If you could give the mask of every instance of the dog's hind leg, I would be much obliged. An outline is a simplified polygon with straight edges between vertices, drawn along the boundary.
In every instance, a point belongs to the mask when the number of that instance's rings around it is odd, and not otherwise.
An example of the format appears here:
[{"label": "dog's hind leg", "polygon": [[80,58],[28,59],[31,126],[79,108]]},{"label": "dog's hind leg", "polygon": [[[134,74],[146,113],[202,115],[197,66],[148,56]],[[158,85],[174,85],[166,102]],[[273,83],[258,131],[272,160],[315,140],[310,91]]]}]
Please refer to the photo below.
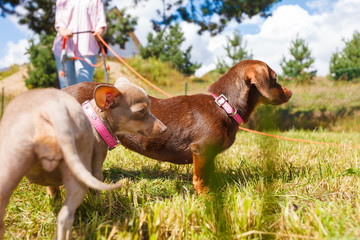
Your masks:
[{"label": "dog's hind leg", "polygon": [[80,206],[85,196],[88,188],[81,183],[73,176],[68,168],[62,164],[62,172],[67,174],[64,174],[64,185],[66,192],[65,202],[58,215],[57,232],[56,239],[59,240],[70,239],[72,226],[74,221],[74,217],[76,209]]},{"label": "dog's hind leg", "polygon": [[[11,155],[10,160],[6,160],[4,161],[4,165],[0,167],[0,180],[1,178],[0,185],[0,239],[3,239],[3,237],[5,230],[4,218],[7,206],[9,201],[12,194],[12,193],[23,177],[28,169],[29,168],[22,168],[16,165],[11,165],[11,161],[15,162],[17,162],[13,160],[16,159],[15,156]],[[0,155],[2,156],[3,159],[4,155]]]}]

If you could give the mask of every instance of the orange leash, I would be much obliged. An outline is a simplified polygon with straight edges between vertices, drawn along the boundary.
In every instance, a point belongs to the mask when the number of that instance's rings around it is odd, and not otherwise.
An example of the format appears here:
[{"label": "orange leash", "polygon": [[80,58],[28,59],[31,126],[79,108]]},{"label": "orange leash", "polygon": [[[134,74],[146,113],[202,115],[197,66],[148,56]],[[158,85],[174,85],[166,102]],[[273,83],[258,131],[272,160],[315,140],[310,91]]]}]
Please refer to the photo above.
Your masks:
[{"label": "orange leash", "polygon": [[354,148],[360,149],[360,146],[344,144],[330,143],[316,141],[300,139],[291,138],[274,135],[261,132],[254,130],[249,129],[239,126],[239,129],[245,131],[249,132],[254,133],[265,136],[276,138],[289,141],[293,141],[300,142],[316,144],[326,145],[335,146]]},{"label": "orange leash", "polygon": [[[82,58],[75,56],[70,59],[72,60],[79,60],[84,62],[93,67],[99,67],[103,65],[104,63],[103,61],[97,64],[93,64],[90,62],[89,62]],[[64,52],[68,37],[64,37],[63,40],[62,50],[63,50]],[[93,33],[93,31],[82,31],[80,32],[76,32],[72,34],[90,33]],[[99,45],[101,49],[103,55],[105,56],[105,51],[103,45],[99,43]],[[64,71],[60,71],[59,73],[62,78],[65,74]],[[106,68],[106,70],[108,70],[110,69],[109,64]]]},{"label": "orange leash", "polygon": [[[306,143],[334,146],[353,148],[360,149],[360,146],[344,144],[330,143],[315,141],[300,139],[291,138],[274,135],[261,132],[254,130],[249,129],[239,126],[239,129],[245,131],[265,136],[270,137],[276,138],[289,141],[293,141]],[[98,39],[113,53],[115,57],[137,76],[152,87],[168,97],[173,97],[172,95],[164,91],[153,84],[142,76],[135,70],[124,60],[109,47],[108,45],[102,38],[98,33],[97,35]]]},{"label": "orange leash", "polygon": [[[82,58],[74,56],[73,58],[72,56],[72,60],[78,60],[83,61],[89,65],[93,67],[101,67],[99,66],[103,65],[104,62],[103,61],[97,64],[93,64],[89,62]],[[103,45],[100,43],[99,45],[101,49],[103,55],[105,56],[105,51]],[[105,68],[108,70],[109,70],[109,65]]]}]

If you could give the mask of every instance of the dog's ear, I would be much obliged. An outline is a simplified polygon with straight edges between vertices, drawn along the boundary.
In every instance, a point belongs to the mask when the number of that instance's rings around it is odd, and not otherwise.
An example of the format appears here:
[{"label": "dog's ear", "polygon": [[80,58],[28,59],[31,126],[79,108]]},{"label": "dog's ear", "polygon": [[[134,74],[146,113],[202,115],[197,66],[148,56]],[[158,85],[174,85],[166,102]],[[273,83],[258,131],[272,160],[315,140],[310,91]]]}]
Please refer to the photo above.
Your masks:
[{"label": "dog's ear", "polygon": [[273,98],[270,93],[270,86],[272,83],[272,79],[276,78],[276,73],[272,70],[270,69],[272,72],[262,69],[257,69],[253,68],[248,70],[247,70],[245,74],[245,80],[248,84],[255,85],[259,92],[265,97],[270,100]]},{"label": "dog's ear", "polygon": [[116,105],[116,103],[114,100],[117,96],[121,95],[120,91],[116,88],[112,86],[104,85],[100,85],[96,87],[94,91],[94,98],[97,105],[102,111],[104,111]]}]

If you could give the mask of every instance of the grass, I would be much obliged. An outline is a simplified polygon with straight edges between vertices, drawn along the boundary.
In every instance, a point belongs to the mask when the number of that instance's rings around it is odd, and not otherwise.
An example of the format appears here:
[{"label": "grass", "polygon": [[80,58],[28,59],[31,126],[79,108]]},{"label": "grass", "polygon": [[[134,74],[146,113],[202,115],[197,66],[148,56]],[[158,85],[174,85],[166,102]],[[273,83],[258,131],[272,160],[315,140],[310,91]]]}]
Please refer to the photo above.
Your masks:
[{"label": "grass", "polygon": [[[239,131],[235,144],[216,159],[217,170],[215,177],[221,187],[218,191],[207,196],[197,196],[192,185],[192,165],[176,165],[168,163],[160,163],[120,147],[110,152],[104,165],[104,173],[106,182],[121,180],[128,183],[127,187],[114,191],[101,193],[100,200],[91,194],[87,196],[81,207],[77,210],[72,234],[77,239],[251,239],[352,239],[360,238],[360,197],[358,191],[360,183],[359,150],[352,148],[323,146],[278,140]],[[13,195],[8,208],[5,239],[50,239],[55,237],[56,215],[61,206],[61,201],[55,201],[47,196],[43,187],[29,184],[24,179]],[[281,133],[274,132],[283,136],[354,145],[360,143],[360,136],[356,133],[338,133],[323,131],[300,131],[293,130]]]},{"label": "grass", "polygon": [[[360,238],[360,196],[358,192],[360,181],[359,150],[355,148],[335,147],[284,141],[239,131],[236,141],[232,147],[217,157],[215,178],[220,188],[206,196],[198,196],[193,189],[192,182],[193,166],[157,162],[120,147],[109,153],[104,166],[105,181],[110,182],[121,180],[128,184],[124,188],[114,191],[101,193],[100,197],[96,197],[90,192],[76,213],[72,234],[75,239],[356,239]],[[289,137],[354,145],[360,145],[360,123],[359,100],[360,83],[333,82],[322,78],[316,80],[316,84],[308,85],[284,84],[295,93],[290,102],[279,107],[268,107],[260,106],[249,125],[253,128],[276,129],[289,122],[287,131],[267,130],[271,133]],[[55,238],[56,218],[63,202],[47,196],[44,186],[30,185],[25,178],[13,194],[7,210],[5,239],[51,239]],[[189,93],[204,92],[207,86],[217,78],[215,73],[201,78],[178,79],[175,73],[167,72],[165,77],[177,83],[173,85],[164,83],[165,90],[173,95],[182,94],[182,87],[185,81],[189,83]],[[95,75],[95,79],[103,79],[103,73],[100,69]],[[155,96],[164,97],[149,88],[145,90]],[[317,130],[295,130],[312,127]],[[331,119],[332,113],[339,117]],[[62,200],[66,192],[62,189]],[[155,75],[160,82],[160,75]],[[309,124],[304,127],[303,122]]]},{"label": "grass", "polygon": [[[269,130],[281,128],[281,130],[288,130],[293,128],[300,129],[311,129],[324,128],[333,131],[360,131],[360,96],[358,93],[360,90],[360,81],[348,82],[341,81],[336,82],[323,77],[315,79],[313,84],[298,85],[291,83],[281,83],[294,92],[289,102],[278,107],[260,105],[257,109],[250,122],[249,126],[254,129],[263,130]],[[267,119],[272,119],[271,123]]]}]

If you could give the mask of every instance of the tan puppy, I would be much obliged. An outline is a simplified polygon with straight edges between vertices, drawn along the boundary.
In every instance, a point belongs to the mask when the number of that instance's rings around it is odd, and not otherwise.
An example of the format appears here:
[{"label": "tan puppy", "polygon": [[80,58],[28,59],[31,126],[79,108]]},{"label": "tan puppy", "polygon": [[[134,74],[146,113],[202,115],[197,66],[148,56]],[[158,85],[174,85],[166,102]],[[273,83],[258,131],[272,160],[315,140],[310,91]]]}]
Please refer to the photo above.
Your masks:
[{"label": "tan puppy", "polygon": [[[107,153],[107,145],[92,125],[78,102],[68,94],[63,91],[52,89],[40,89],[27,92],[15,98],[7,107],[0,125],[0,240],[4,236],[5,226],[3,220],[8,202],[13,191],[24,176],[28,178],[30,182],[52,187],[64,185],[66,192],[66,198],[63,206],[58,215],[57,234],[56,239],[69,239],[75,211],[82,202],[87,191],[88,187],[100,190],[110,190],[120,187],[120,184],[109,185],[102,182],[102,165]],[[111,134],[134,133],[146,136],[157,136],[167,128],[150,113],[150,101],[143,90],[124,79],[119,79],[114,86],[100,85],[94,90],[94,99],[90,101],[90,104]]]}]

